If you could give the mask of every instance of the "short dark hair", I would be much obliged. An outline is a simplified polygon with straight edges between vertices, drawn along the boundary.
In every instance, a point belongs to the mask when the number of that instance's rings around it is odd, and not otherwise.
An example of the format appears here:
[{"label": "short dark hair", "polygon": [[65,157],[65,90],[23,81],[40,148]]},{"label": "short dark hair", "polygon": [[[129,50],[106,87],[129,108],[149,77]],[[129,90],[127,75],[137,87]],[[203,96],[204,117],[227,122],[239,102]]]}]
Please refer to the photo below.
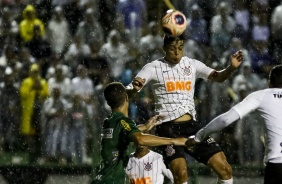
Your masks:
[{"label": "short dark hair", "polygon": [[282,88],[282,65],[278,65],[276,66],[275,66],[271,69],[269,77],[270,85],[271,83],[272,87]]},{"label": "short dark hair", "polygon": [[117,108],[121,106],[124,102],[126,98],[127,93],[125,88],[123,84],[119,82],[113,82],[109,84],[108,84],[104,90],[104,96],[106,100],[108,105],[112,108]]},{"label": "short dark hair", "polygon": [[182,40],[184,41],[187,40],[187,36],[185,34],[181,34],[181,35],[177,37],[173,37],[165,34],[164,39],[163,37],[164,42],[164,46],[168,45],[173,42],[179,40],[179,41]]}]

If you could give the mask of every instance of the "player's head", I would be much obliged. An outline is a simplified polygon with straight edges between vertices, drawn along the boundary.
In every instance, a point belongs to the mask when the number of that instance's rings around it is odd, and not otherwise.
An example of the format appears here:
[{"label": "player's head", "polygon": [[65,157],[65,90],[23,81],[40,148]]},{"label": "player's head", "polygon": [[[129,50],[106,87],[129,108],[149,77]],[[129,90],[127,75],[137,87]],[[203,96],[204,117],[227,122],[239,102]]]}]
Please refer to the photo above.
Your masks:
[{"label": "player's head", "polygon": [[182,35],[181,35],[177,37],[172,37],[165,35],[164,38],[163,50],[166,52],[165,57],[166,61],[167,61],[173,64],[178,64],[180,61],[184,53],[184,45],[185,37],[183,33]]},{"label": "player's head", "polygon": [[136,149],[135,149],[137,153],[148,152],[149,152],[149,148],[150,149],[148,146],[140,145],[136,145]]},{"label": "player's head", "polygon": [[119,82],[113,82],[109,84],[108,84],[104,90],[104,96],[106,100],[108,105],[113,109],[114,109],[118,108],[122,106],[127,99],[128,101],[127,93],[125,88],[123,84]]},{"label": "player's head", "polygon": [[276,88],[282,88],[282,65],[279,65],[275,66],[271,69],[269,77],[269,87]]}]

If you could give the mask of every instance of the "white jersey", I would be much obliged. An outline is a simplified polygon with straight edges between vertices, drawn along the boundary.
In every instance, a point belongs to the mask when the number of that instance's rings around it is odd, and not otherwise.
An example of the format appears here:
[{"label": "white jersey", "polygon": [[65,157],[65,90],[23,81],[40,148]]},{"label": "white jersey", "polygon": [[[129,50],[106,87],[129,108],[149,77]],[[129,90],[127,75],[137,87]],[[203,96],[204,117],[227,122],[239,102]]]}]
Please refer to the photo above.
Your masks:
[{"label": "white jersey", "polygon": [[150,81],[150,83],[154,92],[155,104],[155,109],[157,113],[165,117],[162,122],[170,121],[178,118],[187,113],[193,116],[193,119],[196,120],[196,112],[195,108],[194,99],[195,82],[197,78],[207,79],[210,74],[213,70],[200,61],[196,60],[186,57],[182,57],[181,61],[177,64],[172,64],[166,61],[162,58],[154,61],[145,65],[136,77],[141,77],[139,78],[145,79],[145,85]]},{"label": "white jersey", "polygon": [[133,152],[130,156],[130,158],[128,164],[125,170],[126,173],[130,180],[130,184],[136,184],[140,183],[149,184],[163,184],[164,180],[164,176],[168,177],[171,181],[172,183],[173,181],[173,176],[170,170],[166,168],[166,167],[163,161],[163,156],[155,152],[150,150],[148,154],[139,159],[133,155],[135,154]]},{"label": "white jersey", "polygon": [[265,161],[275,163],[282,163],[282,88],[270,88],[251,93],[249,96],[248,96],[241,102],[232,108],[239,114],[240,118],[246,115],[250,112],[254,110],[258,110],[263,118],[265,123],[266,132],[265,147],[266,147],[265,152]]}]

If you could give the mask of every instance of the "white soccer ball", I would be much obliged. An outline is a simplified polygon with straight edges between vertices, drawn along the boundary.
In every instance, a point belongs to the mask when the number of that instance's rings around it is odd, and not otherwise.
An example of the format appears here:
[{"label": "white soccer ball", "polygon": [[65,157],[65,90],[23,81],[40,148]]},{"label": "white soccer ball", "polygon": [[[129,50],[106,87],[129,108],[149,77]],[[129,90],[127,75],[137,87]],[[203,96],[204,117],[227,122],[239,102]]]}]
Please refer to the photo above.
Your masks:
[{"label": "white soccer ball", "polygon": [[185,30],[187,26],[187,21],[185,15],[181,12],[177,10],[168,10],[165,15],[162,19],[162,26],[164,33],[170,36],[175,37],[180,36]]}]

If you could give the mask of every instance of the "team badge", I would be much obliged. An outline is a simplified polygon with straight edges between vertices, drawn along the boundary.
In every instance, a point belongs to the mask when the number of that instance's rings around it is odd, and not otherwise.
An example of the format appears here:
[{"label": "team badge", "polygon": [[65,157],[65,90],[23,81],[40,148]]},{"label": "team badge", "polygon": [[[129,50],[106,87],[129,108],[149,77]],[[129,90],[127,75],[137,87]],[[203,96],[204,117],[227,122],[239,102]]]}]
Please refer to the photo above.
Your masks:
[{"label": "team badge", "polygon": [[173,145],[167,145],[167,148],[166,146],[165,151],[167,156],[172,156],[175,152],[175,148],[174,150]]},{"label": "team badge", "polygon": [[130,126],[126,121],[122,120],[121,119],[121,124],[125,130],[130,131],[131,131],[131,127]]},{"label": "team badge", "polygon": [[192,71],[190,66],[186,67],[185,65],[185,68],[182,68],[185,75],[189,75],[193,72]]},{"label": "team badge", "polygon": [[151,163],[147,162],[148,163],[144,163],[144,170],[148,171],[152,170],[152,161]]},{"label": "team badge", "polygon": [[119,155],[119,151],[114,151],[112,152],[113,160],[111,161],[116,161]]}]

